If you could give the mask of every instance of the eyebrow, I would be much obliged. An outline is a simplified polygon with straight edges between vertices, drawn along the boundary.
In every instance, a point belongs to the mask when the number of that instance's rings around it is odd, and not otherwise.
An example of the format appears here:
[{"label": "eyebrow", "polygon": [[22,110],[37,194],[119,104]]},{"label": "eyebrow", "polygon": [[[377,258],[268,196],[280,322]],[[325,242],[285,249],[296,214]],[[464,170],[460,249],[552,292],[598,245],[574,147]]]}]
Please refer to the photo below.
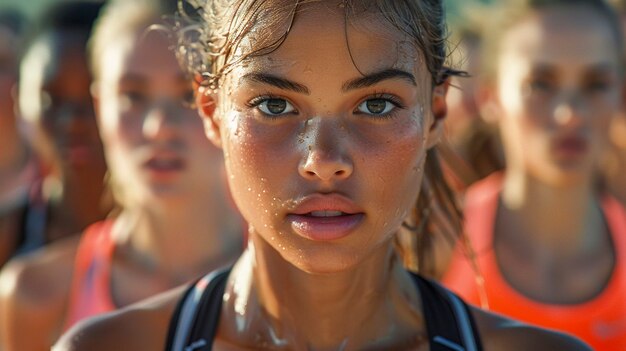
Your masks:
[{"label": "eyebrow", "polygon": [[310,93],[309,89],[305,86],[299,83],[283,78],[268,74],[258,73],[251,73],[245,75],[240,79],[245,80],[249,80],[255,82],[266,84],[285,90],[289,90],[298,93],[309,95]]},{"label": "eyebrow", "polygon": [[415,86],[417,86],[416,80],[413,74],[402,70],[396,69],[386,69],[381,71],[366,75],[362,77],[351,80],[347,82],[342,85],[342,89],[344,92],[346,91],[358,89],[372,86],[385,80],[396,79],[401,79],[406,81]]},{"label": "eyebrow", "polygon": [[[414,75],[405,71],[397,69],[386,69],[381,71],[347,81],[342,86],[342,91],[346,92],[346,91],[369,87],[386,80],[395,79],[401,79],[406,81],[412,85],[417,86],[417,85]],[[241,79],[270,85],[278,88],[308,95],[310,94],[310,90],[305,86],[299,83],[283,78],[268,74],[260,73],[250,73],[243,76]]]}]

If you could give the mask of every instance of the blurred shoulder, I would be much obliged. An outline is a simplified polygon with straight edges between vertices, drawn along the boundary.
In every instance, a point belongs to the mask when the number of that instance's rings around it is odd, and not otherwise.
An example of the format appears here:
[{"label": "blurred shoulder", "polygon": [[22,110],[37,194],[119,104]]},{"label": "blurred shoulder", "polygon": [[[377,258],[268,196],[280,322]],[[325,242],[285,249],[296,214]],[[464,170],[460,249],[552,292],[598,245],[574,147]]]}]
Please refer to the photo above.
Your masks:
[{"label": "blurred shoulder", "polygon": [[80,322],[63,335],[53,347],[51,351],[78,351],[88,350],[92,351],[107,350],[129,351],[142,350],[157,350],[164,349],[171,317],[187,286],[181,286],[124,308],[107,314],[85,320]]},{"label": "blurred shoulder", "polygon": [[0,298],[4,303],[8,300],[13,304],[31,304],[39,308],[56,301],[65,299],[70,289],[75,256],[79,241],[79,235],[75,235],[44,247],[29,254],[12,259],[5,265],[0,273]]},{"label": "blurred shoulder", "polygon": [[570,335],[536,327],[512,320],[502,316],[472,307],[472,313],[476,321],[479,331],[484,350],[488,351],[503,350],[515,351],[518,350],[549,351],[553,350],[592,351],[590,347],[578,339]]}]

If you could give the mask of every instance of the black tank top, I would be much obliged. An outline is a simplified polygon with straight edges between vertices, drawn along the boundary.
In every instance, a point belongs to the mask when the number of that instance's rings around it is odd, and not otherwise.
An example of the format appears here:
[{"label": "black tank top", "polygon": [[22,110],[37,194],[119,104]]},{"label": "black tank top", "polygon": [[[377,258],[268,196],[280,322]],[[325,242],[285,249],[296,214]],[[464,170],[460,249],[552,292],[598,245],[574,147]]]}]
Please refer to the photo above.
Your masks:
[{"label": "black tank top", "polygon": [[[222,269],[211,273],[199,280],[188,289],[178,304],[170,323],[165,351],[211,351],[213,342],[218,327],[224,290],[230,269]],[[475,323],[466,303],[448,290],[436,283],[417,275],[411,274],[422,299],[428,337],[431,351],[481,351],[482,347]]]}]

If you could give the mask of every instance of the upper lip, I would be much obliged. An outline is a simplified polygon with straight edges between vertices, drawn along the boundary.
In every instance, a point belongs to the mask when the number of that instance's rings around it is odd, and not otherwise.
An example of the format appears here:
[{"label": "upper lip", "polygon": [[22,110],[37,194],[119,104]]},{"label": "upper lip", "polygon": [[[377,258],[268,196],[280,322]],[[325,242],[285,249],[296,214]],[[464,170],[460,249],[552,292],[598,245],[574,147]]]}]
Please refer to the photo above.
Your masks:
[{"label": "upper lip", "polygon": [[296,204],[289,214],[301,215],[305,215],[315,211],[339,211],[346,214],[356,214],[364,212],[352,201],[343,195],[335,193],[326,194],[316,193],[304,197],[296,201]]}]

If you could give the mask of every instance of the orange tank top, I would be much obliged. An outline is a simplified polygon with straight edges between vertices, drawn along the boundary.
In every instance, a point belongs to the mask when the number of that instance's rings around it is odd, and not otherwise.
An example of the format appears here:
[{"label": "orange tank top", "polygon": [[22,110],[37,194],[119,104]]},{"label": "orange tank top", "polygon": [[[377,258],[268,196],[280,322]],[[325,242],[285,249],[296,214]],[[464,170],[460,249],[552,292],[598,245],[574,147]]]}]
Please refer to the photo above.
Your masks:
[{"label": "orange tank top", "polygon": [[[484,280],[484,293],[489,305],[489,309],[527,323],[558,330],[575,335],[591,345],[595,350],[602,351],[626,350],[626,210],[612,197],[603,197],[601,206],[614,244],[616,259],[612,275],[604,290],[594,298],[584,303],[571,305],[557,305],[538,302],[524,296],[509,285],[499,269],[493,245],[494,228],[503,178],[502,174],[494,174],[470,187],[466,195],[465,204],[465,229],[476,255],[476,262]],[[464,253],[463,245],[458,246],[448,271],[443,279],[443,283],[463,297],[467,302],[481,305],[481,294],[474,271]]]},{"label": "orange tank top", "polygon": [[115,310],[117,308],[112,300],[110,283],[113,254],[115,245],[111,237],[112,220],[105,220],[91,225],[86,229],[81,238],[76,255],[73,278],[70,294],[65,327],[66,330],[82,319]]}]

